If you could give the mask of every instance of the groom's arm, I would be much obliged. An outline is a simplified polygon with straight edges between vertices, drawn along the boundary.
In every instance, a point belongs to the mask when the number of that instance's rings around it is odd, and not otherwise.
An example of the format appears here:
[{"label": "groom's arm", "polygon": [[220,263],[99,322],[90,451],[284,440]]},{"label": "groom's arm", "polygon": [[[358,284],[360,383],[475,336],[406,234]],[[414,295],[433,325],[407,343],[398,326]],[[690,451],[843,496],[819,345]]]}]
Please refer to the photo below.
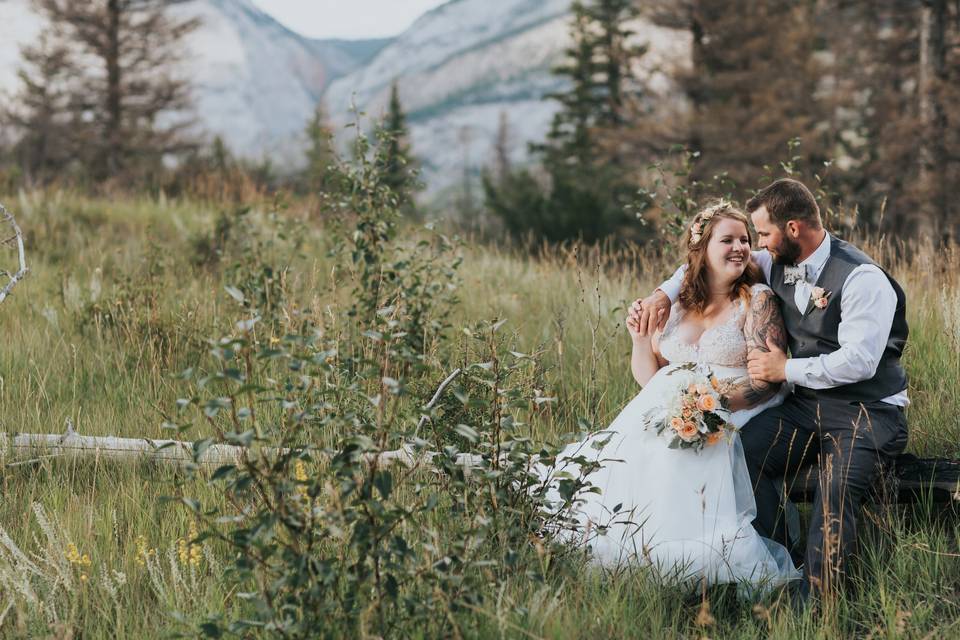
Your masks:
[{"label": "groom's arm", "polygon": [[[687,265],[683,263],[668,280],[660,284],[657,290],[663,292],[667,297],[671,304],[676,301],[679,296],[684,276],[687,270]],[[769,284],[772,261],[770,254],[764,249],[751,252],[752,259],[762,270],[764,277],[764,282]]]},{"label": "groom's arm", "polygon": [[850,274],[844,283],[841,301],[841,319],[838,330],[839,349],[829,354],[808,358],[792,358],[786,361],[784,368],[784,377],[789,382],[813,389],[826,389],[870,379],[874,376],[886,345],[893,322],[898,300],[892,285],[880,269],[873,265],[861,265]]},{"label": "groom's arm", "polygon": [[[683,263],[668,280],[660,284],[658,288],[649,296],[634,303],[635,308],[640,318],[640,326],[645,335],[657,329],[662,330],[670,314],[670,307],[678,298],[687,269],[687,265]],[[772,256],[764,249],[752,252],[752,259],[762,270],[765,282],[769,284],[772,261]]]}]

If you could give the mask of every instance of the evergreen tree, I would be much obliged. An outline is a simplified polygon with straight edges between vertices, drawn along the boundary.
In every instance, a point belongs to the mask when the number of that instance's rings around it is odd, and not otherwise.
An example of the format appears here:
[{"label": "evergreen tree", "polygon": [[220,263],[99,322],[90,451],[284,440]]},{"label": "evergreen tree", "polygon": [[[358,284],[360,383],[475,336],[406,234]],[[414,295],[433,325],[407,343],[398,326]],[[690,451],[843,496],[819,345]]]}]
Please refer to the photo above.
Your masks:
[{"label": "evergreen tree", "polygon": [[61,35],[69,47],[81,57],[95,61],[96,65],[85,66],[83,77],[77,81],[76,102],[84,112],[84,125],[77,131],[85,136],[82,142],[86,161],[96,179],[104,179],[125,172],[149,170],[158,167],[164,155],[179,152],[194,147],[183,136],[189,122],[161,126],[158,121],[161,114],[183,111],[189,104],[188,82],[176,75],[176,66],[182,57],[184,37],[199,25],[198,21],[177,19],[168,12],[168,7],[184,0],[34,0],[49,24],[51,33]]},{"label": "evergreen tree", "polygon": [[582,9],[597,27],[594,45],[595,64],[601,72],[602,81],[599,85],[601,104],[598,118],[599,124],[609,128],[616,128],[625,124],[630,75],[629,74],[631,64],[646,53],[647,49],[646,45],[637,45],[630,42],[634,32],[627,26],[630,21],[638,18],[640,13],[638,6],[633,0],[596,0]]},{"label": "evergreen tree", "polygon": [[409,134],[406,123],[406,117],[401,104],[398,85],[396,81],[392,84],[388,110],[384,120],[380,127],[380,143],[383,148],[379,154],[384,184],[392,190],[402,205],[411,205],[413,194],[417,188],[416,169],[409,145]]},{"label": "evergreen tree", "polygon": [[553,71],[569,80],[569,90],[546,96],[560,103],[544,143],[531,146],[531,150],[542,158],[547,180],[540,180],[530,171],[511,172],[496,179],[485,174],[484,185],[488,207],[515,236],[532,235],[553,241],[581,238],[589,243],[617,233],[622,237],[637,236],[624,209],[636,190],[629,180],[629,172],[621,165],[618,147],[604,142],[614,140],[627,123],[624,113],[628,90],[634,90],[633,63],[645,49],[626,44],[631,33],[624,25],[637,15],[630,2],[619,0],[602,0],[590,6],[578,1],[572,5],[573,14],[570,27],[571,44],[566,51],[566,61]]},{"label": "evergreen tree", "polygon": [[233,157],[223,139],[220,135],[216,135],[213,140],[211,145],[209,162],[210,168],[222,174],[233,168],[234,162]]},{"label": "evergreen tree", "polygon": [[695,167],[695,177],[704,178],[727,171],[735,184],[750,190],[771,176],[771,168],[792,139],[801,138],[802,166],[821,166],[826,157],[825,143],[817,127],[828,117],[819,98],[818,84],[823,74],[815,56],[814,5],[783,0],[769,0],[757,3],[750,0],[701,0],[696,8],[699,56],[697,75],[687,79],[687,94],[699,96],[692,125],[699,143],[700,161]]},{"label": "evergreen tree", "polygon": [[594,60],[595,38],[591,30],[591,19],[582,3],[578,1],[572,4],[573,15],[570,31],[572,43],[565,51],[567,58],[565,63],[554,68],[555,75],[565,76],[569,81],[570,87],[566,92],[549,94],[547,98],[560,102],[560,108],[554,116],[545,143],[540,145],[532,145],[531,149],[543,155],[545,164],[552,172],[563,166],[584,167],[590,165],[593,146],[591,131],[603,109],[603,102],[598,90],[600,83],[597,77],[597,66]]},{"label": "evergreen tree", "polygon": [[71,51],[58,31],[48,30],[41,33],[37,42],[21,49],[22,65],[18,73],[22,88],[15,97],[13,106],[6,110],[6,119],[19,135],[13,152],[28,180],[43,180],[62,171],[74,156],[76,149],[75,125],[79,117],[74,96],[77,71],[72,61]]},{"label": "evergreen tree", "polygon": [[318,105],[306,129],[306,133],[309,146],[306,153],[307,157],[307,164],[304,174],[306,185],[309,190],[315,192],[323,191],[329,187],[332,178],[331,167],[335,161],[333,149],[333,134],[327,123],[325,110],[322,105]]},{"label": "evergreen tree", "polygon": [[825,4],[819,23],[831,45],[834,63],[831,75],[839,79],[832,94],[835,113],[844,114],[831,123],[844,171],[838,176],[843,197],[858,208],[859,222],[891,230],[901,236],[916,235],[938,240],[960,235],[960,207],[952,196],[952,186],[960,182],[960,157],[950,151],[960,147],[960,51],[946,44],[960,37],[960,7],[935,0],[913,4],[882,0],[866,5],[836,1]]}]

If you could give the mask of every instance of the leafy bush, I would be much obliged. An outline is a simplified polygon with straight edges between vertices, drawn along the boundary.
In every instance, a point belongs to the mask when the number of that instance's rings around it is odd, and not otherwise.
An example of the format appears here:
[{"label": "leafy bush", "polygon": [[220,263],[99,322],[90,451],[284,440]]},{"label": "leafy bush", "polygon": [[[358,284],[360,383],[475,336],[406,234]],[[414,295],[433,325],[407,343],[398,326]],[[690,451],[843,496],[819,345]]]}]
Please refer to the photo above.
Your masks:
[{"label": "leafy bush", "polygon": [[[374,633],[381,635],[459,635],[477,623],[475,613],[493,584],[505,584],[529,557],[550,544],[546,533],[562,530],[570,517],[565,509],[547,508],[547,488],[534,469],[538,455],[548,461],[555,452],[532,442],[524,433],[525,417],[543,401],[524,372],[537,364],[532,357],[511,351],[498,332],[503,322],[480,322],[467,330],[474,364],[466,365],[454,393],[469,421],[449,424],[446,413],[424,404],[428,392],[447,373],[449,327],[444,321],[457,298],[457,243],[428,228],[415,244],[395,241],[399,202],[382,182],[375,159],[358,152],[357,165],[343,170],[351,185],[343,200],[343,231],[333,246],[348,260],[354,286],[343,314],[273,313],[276,296],[263,295],[265,267],[255,251],[229,291],[242,307],[235,331],[211,343],[212,360],[203,371],[186,371],[182,377],[195,382],[194,395],[178,402],[185,411],[179,423],[167,425],[184,432],[191,428],[190,415],[207,422],[218,436],[194,442],[196,460],[215,441],[246,447],[238,464],[219,467],[211,478],[224,500],[182,499],[203,527],[195,542],[212,538],[232,551],[225,577],[245,601],[240,618],[206,620],[200,631],[211,636],[260,630],[292,637],[336,637]],[[563,480],[564,507],[570,507],[584,481],[571,477]],[[269,339],[256,331],[261,319],[271,320]],[[429,422],[431,443],[419,431]]]}]

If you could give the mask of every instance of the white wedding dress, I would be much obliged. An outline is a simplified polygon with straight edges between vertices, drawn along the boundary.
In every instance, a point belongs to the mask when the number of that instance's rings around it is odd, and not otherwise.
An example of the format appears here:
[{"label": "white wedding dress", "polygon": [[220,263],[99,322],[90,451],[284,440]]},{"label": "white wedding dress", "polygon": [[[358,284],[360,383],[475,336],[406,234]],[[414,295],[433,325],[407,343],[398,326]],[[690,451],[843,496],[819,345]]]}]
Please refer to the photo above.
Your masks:
[{"label": "white wedding dress", "polygon": [[[582,456],[603,466],[585,479],[601,493],[581,493],[573,512],[577,525],[574,530],[561,534],[568,542],[588,544],[595,561],[608,567],[634,564],[652,567],[661,578],[674,582],[738,583],[768,587],[801,577],[783,546],[759,536],[751,525],[756,507],[740,441],[736,434],[702,450],[667,448],[673,434],[657,434],[655,427],[647,427],[648,415],[661,410],[695,374],[678,366],[695,362],[723,379],[746,377],[747,344],[743,334],[746,304],[741,304],[729,320],[703,332],[697,344],[684,343],[676,333],[684,313],[676,303],[659,342],[661,354],[670,363],[659,370],[607,428],[563,449],[554,468],[541,467],[541,474],[579,473],[579,466],[562,459]],[[763,409],[783,401],[785,391],[761,406],[733,413],[730,421],[739,428]],[[547,497],[560,500],[554,484]]]}]

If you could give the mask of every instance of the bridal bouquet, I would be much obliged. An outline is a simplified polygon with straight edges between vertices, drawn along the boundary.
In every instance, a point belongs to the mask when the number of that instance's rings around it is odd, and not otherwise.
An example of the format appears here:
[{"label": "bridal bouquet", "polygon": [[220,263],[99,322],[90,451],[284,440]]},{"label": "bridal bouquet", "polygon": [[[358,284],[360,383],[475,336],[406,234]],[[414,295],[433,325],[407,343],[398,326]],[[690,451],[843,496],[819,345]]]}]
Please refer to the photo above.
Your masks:
[{"label": "bridal bouquet", "polygon": [[725,399],[723,395],[723,384],[709,370],[705,375],[698,374],[688,379],[666,403],[666,410],[650,422],[657,430],[658,435],[666,432],[673,435],[668,448],[692,449],[699,450],[718,443],[729,432],[735,430],[735,426],[729,423],[730,411],[725,405]]}]

